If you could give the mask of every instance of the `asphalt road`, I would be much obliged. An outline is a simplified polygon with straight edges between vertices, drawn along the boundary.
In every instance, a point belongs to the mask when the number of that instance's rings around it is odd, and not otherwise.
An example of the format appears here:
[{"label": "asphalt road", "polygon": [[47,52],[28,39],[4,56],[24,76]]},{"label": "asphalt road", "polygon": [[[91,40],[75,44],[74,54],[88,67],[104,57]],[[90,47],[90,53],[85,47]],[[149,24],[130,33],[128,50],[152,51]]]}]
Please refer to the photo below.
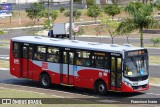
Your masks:
[{"label": "asphalt road", "polygon": [[[157,87],[151,86],[149,90],[147,91],[135,93],[124,93],[112,92],[108,92],[106,95],[102,96],[98,95],[93,92],[93,90],[79,88],[69,87],[57,85],[51,85],[53,86],[49,89],[45,89],[41,88],[39,83],[38,82],[26,79],[21,79],[15,78],[9,75],[9,71],[1,71],[0,74],[0,86],[2,87],[15,89],[22,90],[32,91],[35,92],[42,93],[46,94],[60,97],[65,98],[81,98],[81,100],[94,102],[95,103],[100,103],[101,101],[105,101],[101,103],[111,103],[124,102],[129,98],[133,99],[136,98],[160,98],[160,94],[159,87]],[[88,98],[95,98],[94,100]]]}]

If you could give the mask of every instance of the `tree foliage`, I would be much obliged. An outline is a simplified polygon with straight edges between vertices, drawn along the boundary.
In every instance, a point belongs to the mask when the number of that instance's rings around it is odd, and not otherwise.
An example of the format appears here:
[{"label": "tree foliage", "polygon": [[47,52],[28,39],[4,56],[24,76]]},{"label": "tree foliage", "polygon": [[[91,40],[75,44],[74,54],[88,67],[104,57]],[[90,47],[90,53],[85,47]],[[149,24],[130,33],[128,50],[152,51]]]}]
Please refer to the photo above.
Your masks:
[{"label": "tree foliage", "polygon": [[111,0],[113,4],[116,4],[120,2],[122,0]]},{"label": "tree foliage", "polygon": [[104,12],[111,16],[112,16],[112,21],[114,17],[114,16],[118,14],[120,14],[120,10],[121,10],[119,6],[116,4],[107,4],[104,9]]},{"label": "tree foliage", "polygon": [[[73,15],[74,19],[79,19],[82,14],[82,12],[78,10],[74,9],[76,10],[73,10]],[[70,15],[70,11],[66,11],[64,14],[64,16],[69,17]],[[74,20],[73,21],[74,23]]]},{"label": "tree foliage", "polygon": [[[45,8],[42,3],[34,3],[29,7],[31,8],[27,8],[26,11],[27,15],[31,20],[35,20],[41,18],[42,16],[41,12],[45,9]],[[35,24],[35,21],[34,22]]]},{"label": "tree foliage", "polygon": [[150,40],[154,45],[155,47],[156,45],[156,44],[160,43],[160,38],[151,38]]},{"label": "tree foliage", "polygon": [[118,27],[119,26],[119,22],[115,20],[111,20],[107,17],[103,17],[101,20],[101,24],[102,24],[106,25],[106,29],[107,29],[112,39],[112,43],[113,45],[113,41],[114,37],[115,37],[119,34],[115,31]]},{"label": "tree foliage", "polygon": [[[53,10],[50,10],[50,17],[53,22],[55,21],[58,16],[58,15],[57,11]],[[48,18],[48,10],[46,8],[44,11],[43,9],[42,15],[43,17]]]},{"label": "tree foliage", "polygon": [[87,6],[88,9],[91,5],[92,6],[96,5],[96,1],[94,0],[86,0]]},{"label": "tree foliage", "polygon": [[4,31],[2,30],[0,30],[0,35],[4,34]]},{"label": "tree foliage", "polygon": [[91,17],[92,19],[93,17],[96,22],[97,17],[101,16],[102,11],[100,7],[96,5],[92,6],[90,6],[87,11],[87,16]]},{"label": "tree foliage", "polygon": [[60,11],[62,14],[65,10],[65,8],[64,7],[60,7]]},{"label": "tree foliage", "polygon": [[130,17],[127,18],[122,21],[119,26],[116,30],[116,32],[118,32],[120,34],[130,33],[136,30],[139,30],[140,34],[140,42],[142,48],[143,46],[143,30],[146,29],[155,27],[159,26],[159,22],[153,19],[152,13],[153,11],[153,5],[140,3],[131,3],[125,7],[125,11],[129,13]]}]

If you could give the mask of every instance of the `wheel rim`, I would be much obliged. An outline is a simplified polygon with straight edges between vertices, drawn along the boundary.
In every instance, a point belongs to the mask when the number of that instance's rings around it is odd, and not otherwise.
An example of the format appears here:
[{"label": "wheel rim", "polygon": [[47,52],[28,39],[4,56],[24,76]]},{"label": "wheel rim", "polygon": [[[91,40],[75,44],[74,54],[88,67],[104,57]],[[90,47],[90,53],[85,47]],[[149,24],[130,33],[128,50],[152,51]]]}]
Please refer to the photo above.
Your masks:
[{"label": "wheel rim", "polygon": [[104,85],[99,85],[98,90],[100,91],[98,92],[103,92],[105,88]]},{"label": "wheel rim", "polygon": [[43,77],[42,80],[42,84],[46,86],[48,85],[48,81],[46,77]]}]

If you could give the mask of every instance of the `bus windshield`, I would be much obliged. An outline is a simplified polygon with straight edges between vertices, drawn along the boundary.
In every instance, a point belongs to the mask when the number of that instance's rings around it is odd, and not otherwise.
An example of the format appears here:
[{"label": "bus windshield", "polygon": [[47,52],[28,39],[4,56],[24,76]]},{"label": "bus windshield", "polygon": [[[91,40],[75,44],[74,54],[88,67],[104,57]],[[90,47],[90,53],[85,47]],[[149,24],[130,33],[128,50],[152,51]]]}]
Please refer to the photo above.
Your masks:
[{"label": "bus windshield", "polygon": [[148,66],[148,61],[147,57],[143,57],[145,56],[141,57],[134,57],[126,58],[125,62],[127,63],[125,63],[126,67],[124,74],[125,76],[130,77],[138,77],[146,75],[148,75],[148,69],[147,64]]}]

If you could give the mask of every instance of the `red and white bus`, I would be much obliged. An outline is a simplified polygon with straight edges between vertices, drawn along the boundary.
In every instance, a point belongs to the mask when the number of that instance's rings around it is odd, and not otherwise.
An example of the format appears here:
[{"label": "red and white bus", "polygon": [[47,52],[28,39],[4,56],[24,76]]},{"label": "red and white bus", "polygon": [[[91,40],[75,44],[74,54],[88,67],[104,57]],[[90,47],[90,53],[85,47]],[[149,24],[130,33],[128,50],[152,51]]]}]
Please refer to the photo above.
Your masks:
[{"label": "red and white bus", "polygon": [[149,86],[148,56],[148,53],[146,49],[138,47],[134,47],[130,45],[126,44],[127,45],[108,44],[89,42],[80,41],[76,40],[67,40],[63,39],[51,38],[36,36],[23,36],[19,37],[11,38],[10,49],[10,73],[14,76],[21,78],[28,78],[37,81],[39,81],[44,88],[48,88],[52,84],[58,84],[79,87],[93,89],[100,94],[104,94],[108,91],[131,92],[137,92],[141,91],[148,90]]}]

